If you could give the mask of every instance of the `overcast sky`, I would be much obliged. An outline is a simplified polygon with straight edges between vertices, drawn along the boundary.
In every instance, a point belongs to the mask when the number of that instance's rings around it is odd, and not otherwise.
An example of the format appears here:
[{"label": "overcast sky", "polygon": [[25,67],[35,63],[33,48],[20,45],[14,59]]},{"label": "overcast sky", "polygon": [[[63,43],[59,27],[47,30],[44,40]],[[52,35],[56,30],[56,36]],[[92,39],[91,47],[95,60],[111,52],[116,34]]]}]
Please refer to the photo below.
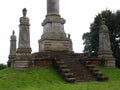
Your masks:
[{"label": "overcast sky", "polygon": [[[32,52],[38,52],[38,41],[40,38],[43,31],[43,27],[41,26],[41,22],[45,19],[46,11],[46,0],[0,0],[0,44],[0,63],[6,63],[8,59],[10,43],[10,35],[11,35],[13,30],[15,30],[15,34],[17,37],[17,41],[18,41],[19,23],[19,19],[22,15],[22,10],[23,8],[27,8],[28,12],[27,13],[27,17],[29,17],[31,26],[30,27],[30,36]],[[108,9],[115,11],[120,9],[120,1],[118,0],[60,0],[60,16],[67,20],[64,26],[65,27],[65,31],[68,35],[69,32],[71,34],[71,38],[73,42],[73,48],[75,52],[82,52],[83,50],[83,44],[82,37],[83,33],[87,32],[89,31],[90,23],[92,23],[94,19],[95,16],[102,11]],[[16,43],[18,44],[18,42]]]}]

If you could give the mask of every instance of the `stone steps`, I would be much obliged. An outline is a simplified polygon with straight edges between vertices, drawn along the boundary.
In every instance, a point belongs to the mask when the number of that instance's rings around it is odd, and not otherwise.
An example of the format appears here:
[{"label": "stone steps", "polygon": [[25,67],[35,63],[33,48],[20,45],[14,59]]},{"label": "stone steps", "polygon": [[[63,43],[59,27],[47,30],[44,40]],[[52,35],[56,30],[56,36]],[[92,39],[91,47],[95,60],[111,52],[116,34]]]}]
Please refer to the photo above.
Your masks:
[{"label": "stone steps", "polygon": [[56,60],[56,58],[53,62],[53,65],[57,71],[58,71],[65,81],[70,82],[75,82],[74,72],[73,74],[70,69],[68,67],[64,62],[65,61]]},{"label": "stone steps", "polygon": [[104,81],[108,80],[108,77],[103,75],[102,71],[101,73],[100,70],[97,69],[95,65],[91,65],[91,63],[88,63],[89,61],[84,60],[84,64],[86,68],[88,68],[98,81]]},{"label": "stone steps", "polygon": [[36,58],[51,58],[53,64],[52,64],[57,71],[58,71],[65,81],[70,82],[74,82],[76,81],[81,82],[86,81],[84,82],[89,81],[96,81],[96,80],[100,81],[104,81],[108,79],[108,77],[104,76],[103,73],[102,73],[97,69],[95,65],[92,65],[90,61],[87,61],[83,55],[79,54],[64,52],[45,52],[47,53],[43,52],[45,53],[39,52],[41,53],[36,54],[38,53],[35,53],[34,56]]},{"label": "stone steps", "polygon": [[77,82],[78,81],[82,82],[85,81],[94,81],[97,79],[95,78],[94,77],[88,69],[80,63],[80,61],[74,58],[75,59],[69,60],[64,60],[65,62],[68,66],[72,73],[73,71],[74,74]]},{"label": "stone steps", "polygon": [[[104,81],[108,79],[108,77],[104,76],[103,73],[98,70],[95,65],[92,65],[90,61],[86,61],[83,57],[83,60],[79,60],[81,59],[79,55],[75,55],[74,54],[70,55],[63,55],[59,56],[59,61],[56,62],[59,64],[59,68],[62,68],[60,69],[62,73],[63,71],[64,73],[63,77],[67,77],[71,78],[74,77],[75,79],[75,81],[81,82],[86,81],[84,82],[89,81],[96,81],[96,80],[100,81]],[[68,74],[71,73],[73,74]],[[67,75],[66,73],[67,71]]]}]

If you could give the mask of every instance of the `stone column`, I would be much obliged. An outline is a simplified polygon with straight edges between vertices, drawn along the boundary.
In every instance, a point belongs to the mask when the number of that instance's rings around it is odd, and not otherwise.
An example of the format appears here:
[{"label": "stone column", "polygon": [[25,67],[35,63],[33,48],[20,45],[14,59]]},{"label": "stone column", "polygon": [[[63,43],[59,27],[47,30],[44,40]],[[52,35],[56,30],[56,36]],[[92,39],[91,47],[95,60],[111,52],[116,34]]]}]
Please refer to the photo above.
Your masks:
[{"label": "stone column", "polygon": [[10,38],[11,39],[10,42],[10,50],[8,63],[8,67],[9,67],[13,66],[13,62],[16,56],[16,36],[13,34],[15,34],[14,30]]},{"label": "stone column", "polygon": [[47,0],[47,15],[52,14],[59,14],[59,0]]},{"label": "stone column", "polygon": [[108,27],[106,26],[104,21],[102,21],[102,25],[100,26],[99,35],[99,50],[98,55],[99,53],[98,57],[99,57],[101,61],[101,65],[111,67],[115,67],[115,59],[113,57],[110,43],[109,32]]},{"label": "stone column", "polygon": [[39,43],[39,49],[40,53],[42,51],[72,51],[72,42],[70,38],[67,38],[66,34],[64,30],[65,19],[61,18],[61,16],[59,14],[59,0],[47,0],[47,14],[45,19],[42,24],[43,28],[43,33],[40,40],[38,41]]},{"label": "stone column", "polygon": [[29,18],[27,16],[26,18],[27,11],[25,7],[23,10],[23,17],[20,18],[19,32],[19,41],[18,46],[17,53],[31,53],[30,42],[30,37],[29,26],[30,26],[29,22]]}]

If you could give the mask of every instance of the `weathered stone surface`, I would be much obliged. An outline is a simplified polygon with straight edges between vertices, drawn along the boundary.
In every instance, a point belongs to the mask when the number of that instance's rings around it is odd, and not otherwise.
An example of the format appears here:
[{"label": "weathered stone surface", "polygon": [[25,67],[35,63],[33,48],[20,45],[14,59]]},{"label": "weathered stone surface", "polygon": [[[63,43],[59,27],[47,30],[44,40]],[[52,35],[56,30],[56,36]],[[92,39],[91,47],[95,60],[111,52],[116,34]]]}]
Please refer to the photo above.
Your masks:
[{"label": "weathered stone surface", "polygon": [[99,34],[99,51],[103,51],[101,50],[106,51],[111,51],[110,40],[109,36],[109,32],[108,27],[104,24],[103,23],[100,27]]},{"label": "weathered stone surface", "polygon": [[59,0],[47,0],[47,14],[59,14]]},{"label": "weathered stone surface", "polygon": [[10,51],[9,55],[16,55],[16,36],[13,34],[15,34],[14,30],[13,33],[11,37],[9,38],[11,38],[10,43]]},{"label": "weathered stone surface", "polygon": [[30,63],[32,59],[32,55],[27,53],[28,54],[24,53],[18,53],[17,52],[16,57],[14,61],[14,67],[17,69],[26,69],[31,67],[30,64]]},{"label": "weathered stone surface", "polygon": [[8,62],[7,62],[9,67],[10,67],[14,66],[12,65],[14,58],[15,60],[16,54],[16,38],[14,30],[10,38],[11,39],[10,42],[10,49],[9,58]]},{"label": "weathered stone surface", "polygon": [[40,41],[39,44],[39,51],[72,51],[72,43],[68,40],[62,40],[64,41],[60,40],[62,41],[58,40],[42,40],[44,41]]},{"label": "weathered stone surface", "polygon": [[40,40],[39,41],[39,52],[44,51],[72,51],[72,40],[70,38],[70,34],[69,37],[67,37],[65,32],[64,30],[64,26],[65,20],[62,18],[61,17],[59,14],[59,0],[47,0],[47,14],[45,19],[42,24],[43,28],[43,33]]},{"label": "weathered stone surface", "polygon": [[[19,30],[20,28],[19,33],[19,41],[18,46],[17,53],[31,53],[30,42],[30,35],[29,28],[30,24],[29,23],[29,19],[30,18],[26,17],[27,11],[25,7],[23,10],[23,17],[20,18],[20,21]],[[29,49],[29,50],[28,51],[28,49]]]},{"label": "weathered stone surface", "polygon": [[104,21],[102,21],[102,25],[100,26],[99,35],[99,50],[98,54],[100,54],[98,56],[101,60],[101,65],[111,67],[115,67],[115,59],[113,57],[111,48],[110,44],[109,31],[107,26],[106,26]]}]

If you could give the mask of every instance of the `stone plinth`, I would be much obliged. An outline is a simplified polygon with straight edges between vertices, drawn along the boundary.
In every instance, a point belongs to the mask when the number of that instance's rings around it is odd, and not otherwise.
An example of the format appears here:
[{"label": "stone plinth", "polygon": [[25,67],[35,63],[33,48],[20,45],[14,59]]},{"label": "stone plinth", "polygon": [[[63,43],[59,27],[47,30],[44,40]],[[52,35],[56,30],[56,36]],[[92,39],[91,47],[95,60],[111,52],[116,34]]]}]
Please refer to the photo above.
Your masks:
[{"label": "stone plinth", "polygon": [[30,63],[32,58],[31,54],[25,54],[21,53],[23,54],[18,54],[16,55],[16,59],[14,61],[14,67],[17,69],[25,69],[30,68]]},{"label": "stone plinth", "polygon": [[44,41],[39,41],[39,51],[72,51],[72,43],[68,40],[62,40],[64,41],[60,40],[42,40]]},{"label": "stone plinth", "polygon": [[102,51],[100,52],[99,50],[99,56],[98,57],[101,61],[101,65],[104,66],[111,67],[115,67],[115,58],[113,58],[112,51]]}]

